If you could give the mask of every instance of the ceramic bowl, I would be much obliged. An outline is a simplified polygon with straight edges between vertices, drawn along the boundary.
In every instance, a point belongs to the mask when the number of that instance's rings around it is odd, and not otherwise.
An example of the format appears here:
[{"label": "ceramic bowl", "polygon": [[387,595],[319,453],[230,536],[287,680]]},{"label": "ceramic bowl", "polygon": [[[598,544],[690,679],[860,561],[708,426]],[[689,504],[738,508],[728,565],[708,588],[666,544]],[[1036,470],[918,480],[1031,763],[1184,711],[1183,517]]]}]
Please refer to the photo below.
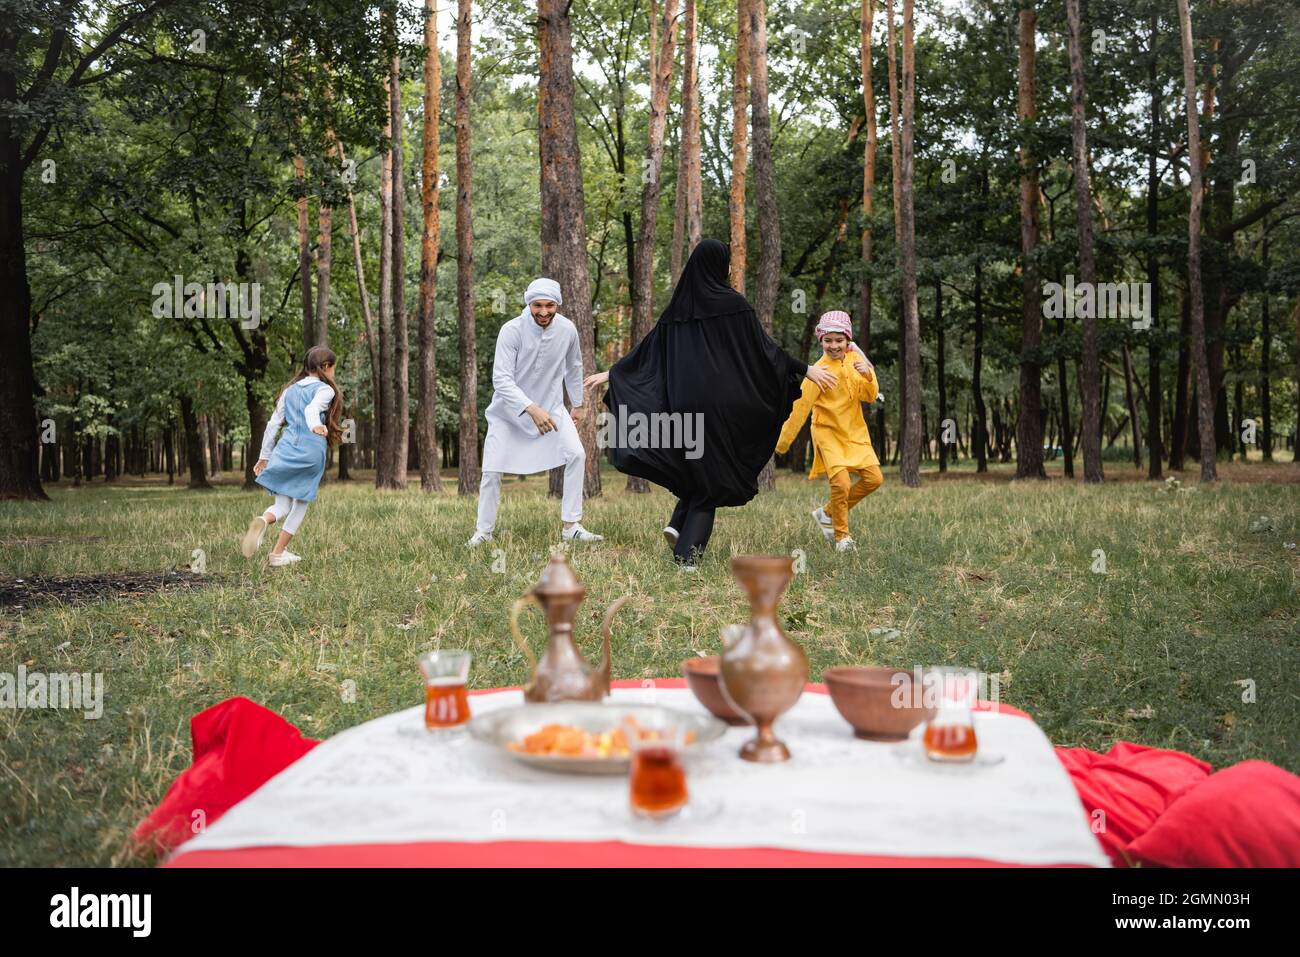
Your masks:
[{"label": "ceramic bowl", "polygon": [[825,669],[824,679],[834,706],[853,728],[857,737],[877,741],[897,741],[906,739],[913,728],[934,716],[934,709],[920,706],[922,698],[920,688],[913,690],[913,672],[895,668],[850,666],[839,666]]}]

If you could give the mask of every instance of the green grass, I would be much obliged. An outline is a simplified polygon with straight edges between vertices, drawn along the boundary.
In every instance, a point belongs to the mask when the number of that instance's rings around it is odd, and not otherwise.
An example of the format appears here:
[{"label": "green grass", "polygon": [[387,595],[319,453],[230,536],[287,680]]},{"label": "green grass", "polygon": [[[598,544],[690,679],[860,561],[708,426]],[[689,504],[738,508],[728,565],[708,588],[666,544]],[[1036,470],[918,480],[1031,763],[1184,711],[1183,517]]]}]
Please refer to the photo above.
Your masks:
[{"label": "green grass", "polygon": [[[1112,463],[1107,472],[1131,479],[1094,487],[1060,481],[1023,485],[960,471],[909,491],[888,468],[885,485],[850,516],[860,552],[836,555],[807,516],[827,487],[783,472],[777,492],[721,513],[709,554],[695,577],[672,568],[660,532],[672,505],[667,493],[627,494],[622,476],[606,472],[604,497],[588,503],[584,522],[607,541],[572,552],[589,591],[580,619],[579,644],[595,656],[601,610],[620,594],[644,595],[615,620],[614,672],[618,679],[677,675],[683,658],[717,649],[720,625],[743,620],[747,608],[725,562],[731,553],[804,551],[807,559],[780,607],[786,629],[809,652],[814,680],[832,663],[965,664],[1003,675],[1002,699],[1030,712],[1056,743],[1104,750],[1117,738],[1188,751],[1219,766],[1257,757],[1300,771],[1298,552],[1284,546],[1300,537],[1300,468],[1286,465],[1224,465],[1217,485],[1169,493]],[[245,695],[284,715],[310,736],[322,737],[422,700],[416,653],[438,646],[472,649],[474,687],[519,684],[527,667],[508,636],[510,602],[533,585],[558,534],[558,506],[539,477],[505,482],[496,556],[462,549],[473,527],[473,498],[375,492],[366,481],[324,487],[294,547],[305,560],[288,570],[243,561],[234,540],[266,497],[229,486],[205,494],[144,483],[55,489],[52,504],[0,503],[0,578],[153,569],[188,565],[194,548],[205,550],[210,587],[79,605],[44,604],[0,617],[0,670],[104,672],[106,713],[97,721],[57,710],[0,710],[0,864],[147,864],[128,844],[129,833],[189,761],[188,718],[229,695]],[[1106,574],[1092,572],[1095,549],[1105,550]],[[538,642],[541,625],[532,611],[524,630]],[[1242,702],[1245,679],[1255,681],[1255,703]],[[1250,531],[1259,515],[1272,518],[1268,531]],[[355,681],[355,701],[344,701],[343,682]]]}]

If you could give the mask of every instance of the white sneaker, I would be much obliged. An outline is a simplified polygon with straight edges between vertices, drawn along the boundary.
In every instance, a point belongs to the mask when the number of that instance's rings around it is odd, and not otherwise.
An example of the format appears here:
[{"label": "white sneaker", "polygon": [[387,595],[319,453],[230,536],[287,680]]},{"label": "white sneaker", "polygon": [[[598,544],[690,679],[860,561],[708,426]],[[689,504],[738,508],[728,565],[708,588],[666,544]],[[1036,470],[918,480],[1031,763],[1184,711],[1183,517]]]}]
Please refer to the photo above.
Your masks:
[{"label": "white sneaker", "polygon": [[675,547],[679,539],[679,532],[670,525],[664,528],[663,531],[664,538],[671,547]]},{"label": "white sneaker", "polygon": [[828,542],[834,542],[834,533],[832,520],[825,514],[824,507],[820,506],[812,511],[811,515],[818,524],[823,535]]},{"label": "white sneaker", "polygon": [[562,530],[562,539],[566,541],[595,542],[603,540],[603,536],[586,530],[580,523],[575,523],[571,528]]},{"label": "white sneaker", "polygon": [[280,553],[270,555],[268,563],[271,567],[283,567],[301,561],[301,556],[291,552],[286,549]]},{"label": "white sneaker", "polygon": [[841,552],[853,551],[857,549],[856,543],[852,537],[847,537],[835,543],[835,547],[836,551]]},{"label": "white sneaker", "polygon": [[247,530],[240,539],[240,548],[242,555],[246,558],[252,558],[261,546],[268,524],[263,516],[259,515],[251,520]]},{"label": "white sneaker", "polygon": [[466,547],[471,548],[475,548],[484,543],[494,541],[493,536],[491,532],[476,532],[466,543]]}]

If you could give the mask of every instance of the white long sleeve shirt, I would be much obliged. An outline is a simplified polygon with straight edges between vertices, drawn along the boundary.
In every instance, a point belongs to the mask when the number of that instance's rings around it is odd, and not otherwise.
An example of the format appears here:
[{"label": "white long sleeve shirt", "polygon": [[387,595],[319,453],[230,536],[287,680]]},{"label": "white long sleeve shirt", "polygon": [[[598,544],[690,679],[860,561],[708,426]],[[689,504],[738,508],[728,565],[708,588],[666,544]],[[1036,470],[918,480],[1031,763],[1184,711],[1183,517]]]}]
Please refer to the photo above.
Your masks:
[{"label": "white long sleeve shirt", "polygon": [[[323,417],[334,396],[333,388],[319,380],[317,376],[308,376],[298,381],[320,383],[311,400],[304,409],[304,418],[309,429],[325,424]],[[284,393],[282,392],[263,435],[259,459],[269,459],[274,447],[278,430],[287,422],[284,407]]]},{"label": "white long sleeve shirt", "polygon": [[[575,409],[583,403],[583,370],[581,349],[576,326],[566,317],[557,313],[545,330],[537,324],[527,307],[521,315],[505,323],[499,332],[493,366],[494,396],[485,414],[488,424],[482,469],[528,475],[563,464],[563,442],[572,440],[568,433],[577,432],[564,405],[564,391]],[[526,410],[532,403],[549,413],[556,423],[558,430],[542,435]]]}]

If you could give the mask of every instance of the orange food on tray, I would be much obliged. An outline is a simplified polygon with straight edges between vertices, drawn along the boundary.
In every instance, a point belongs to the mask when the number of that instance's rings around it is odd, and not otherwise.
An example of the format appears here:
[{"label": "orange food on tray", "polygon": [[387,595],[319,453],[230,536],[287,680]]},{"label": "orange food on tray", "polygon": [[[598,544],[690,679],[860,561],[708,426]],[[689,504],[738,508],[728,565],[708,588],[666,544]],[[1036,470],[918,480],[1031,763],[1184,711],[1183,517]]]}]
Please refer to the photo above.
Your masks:
[{"label": "orange food on tray", "polygon": [[[508,750],[529,754],[568,757],[597,758],[625,758],[631,755],[625,731],[622,727],[602,732],[591,732],[576,726],[557,724],[547,724],[537,731],[524,737],[523,741],[507,743]],[[649,729],[642,729],[631,715],[624,720],[635,727],[642,740],[656,737],[658,733]],[[694,731],[687,734],[688,743],[694,739]]]}]

